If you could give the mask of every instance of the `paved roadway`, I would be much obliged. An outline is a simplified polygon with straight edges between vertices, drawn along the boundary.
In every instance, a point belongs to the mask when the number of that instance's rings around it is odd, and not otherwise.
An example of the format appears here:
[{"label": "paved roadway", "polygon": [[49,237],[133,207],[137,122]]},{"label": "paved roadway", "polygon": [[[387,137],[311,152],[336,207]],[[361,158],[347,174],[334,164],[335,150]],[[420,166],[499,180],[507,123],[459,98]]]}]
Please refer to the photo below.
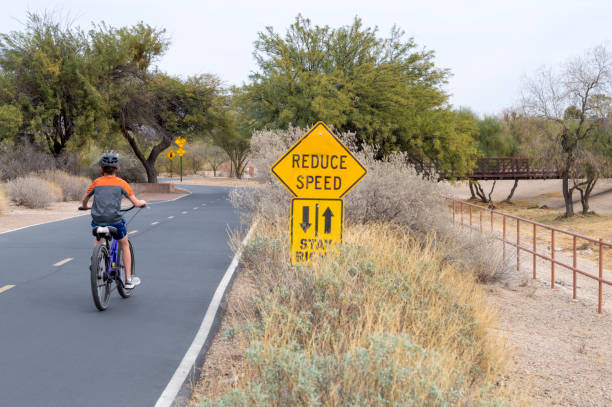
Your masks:
[{"label": "paved roadway", "polygon": [[[91,297],[88,269],[92,248],[88,215],[20,230],[0,235],[0,403],[1,407],[38,406],[114,406],[153,406],[165,387],[192,341],[216,288],[233,256],[227,244],[227,228],[239,228],[239,220],[226,198],[230,188],[190,186],[192,194],[172,202],[157,203],[139,213],[128,228],[135,247],[136,271],[143,281],[132,298],[123,300],[114,292],[108,309],[102,313],[96,310]],[[53,266],[68,258],[73,259],[61,265]]]}]

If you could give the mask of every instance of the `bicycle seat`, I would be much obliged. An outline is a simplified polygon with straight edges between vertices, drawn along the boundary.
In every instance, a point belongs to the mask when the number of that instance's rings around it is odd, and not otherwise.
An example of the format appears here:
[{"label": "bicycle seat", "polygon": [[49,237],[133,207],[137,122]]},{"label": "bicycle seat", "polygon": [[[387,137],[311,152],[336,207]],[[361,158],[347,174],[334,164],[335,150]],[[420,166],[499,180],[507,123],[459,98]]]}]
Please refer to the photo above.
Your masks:
[{"label": "bicycle seat", "polygon": [[92,229],[92,234],[99,239],[107,237],[111,237],[115,239],[119,239],[119,234],[118,229],[112,226],[97,226]]}]

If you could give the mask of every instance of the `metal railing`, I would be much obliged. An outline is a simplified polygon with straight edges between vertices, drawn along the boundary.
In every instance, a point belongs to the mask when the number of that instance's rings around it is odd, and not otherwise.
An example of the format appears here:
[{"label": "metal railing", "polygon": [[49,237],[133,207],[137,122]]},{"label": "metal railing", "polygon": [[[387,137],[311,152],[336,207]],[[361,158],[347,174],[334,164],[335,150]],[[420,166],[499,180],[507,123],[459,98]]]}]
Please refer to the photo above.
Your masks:
[{"label": "metal railing", "polygon": [[539,168],[530,168],[529,159],[517,157],[487,157],[483,158],[477,158],[476,167],[468,177],[473,180],[515,179],[553,179],[560,178],[560,173],[554,170]]},{"label": "metal railing", "polygon": [[[516,248],[517,264],[517,272],[521,267],[521,251],[532,255],[532,279],[537,280],[537,258],[547,260],[550,264],[551,278],[550,282],[551,288],[555,290],[555,266],[561,266],[573,272],[572,299],[577,300],[577,274],[585,276],[598,282],[598,313],[602,314],[603,294],[603,285],[612,286],[612,282],[604,278],[604,248],[608,249],[612,248],[612,243],[582,235],[530,220],[449,197],[444,198],[451,203],[453,224],[457,224],[475,231],[484,232],[485,222],[490,224],[490,232],[494,234],[494,237],[502,242],[504,260],[507,256],[506,249],[507,245]],[[577,240],[585,241],[595,245],[598,249],[598,276],[583,270],[579,269],[577,263]],[[571,266],[555,258],[555,237],[566,236],[571,238],[573,254]],[[550,255],[538,251],[538,229],[550,232]],[[532,228],[531,241],[521,244],[521,225],[527,225]],[[508,240],[508,219],[513,219],[517,230],[511,232],[516,234],[516,239]],[[501,238],[496,234],[494,228],[495,217],[502,219]],[[478,213],[478,222],[474,221],[474,210]],[[483,214],[490,218],[489,222],[483,220]]]}]

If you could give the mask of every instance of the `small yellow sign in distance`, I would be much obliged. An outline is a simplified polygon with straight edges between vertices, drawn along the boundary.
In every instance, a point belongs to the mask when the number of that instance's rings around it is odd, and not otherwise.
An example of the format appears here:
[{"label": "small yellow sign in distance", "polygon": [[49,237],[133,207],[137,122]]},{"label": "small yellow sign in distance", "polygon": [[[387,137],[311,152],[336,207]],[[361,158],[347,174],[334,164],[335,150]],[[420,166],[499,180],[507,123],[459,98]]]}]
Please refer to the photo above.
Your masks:
[{"label": "small yellow sign in distance", "polygon": [[367,170],[353,155],[347,148],[328,128],[323,122],[319,122],[303,136],[271,167],[271,171],[295,197],[304,198],[321,198],[332,199],[341,198],[351,189],[367,174]]},{"label": "small yellow sign in distance", "polygon": [[180,148],[176,151],[176,154],[180,156],[181,157],[186,153],[186,149],[185,151],[182,147]]},{"label": "small yellow sign in distance", "polygon": [[173,160],[173,159],[175,156],[176,155],[173,150],[169,150],[171,151],[168,151],[166,155],[169,160]]},{"label": "small yellow sign in distance", "polygon": [[312,199],[294,198],[291,202],[291,227],[292,263],[309,263],[314,257],[325,255],[334,245],[342,242],[343,230],[343,210],[344,203],[342,199]]},{"label": "small yellow sign in distance", "polygon": [[181,137],[179,137],[175,142],[178,146],[182,148],[186,143],[188,141],[185,138]]}]

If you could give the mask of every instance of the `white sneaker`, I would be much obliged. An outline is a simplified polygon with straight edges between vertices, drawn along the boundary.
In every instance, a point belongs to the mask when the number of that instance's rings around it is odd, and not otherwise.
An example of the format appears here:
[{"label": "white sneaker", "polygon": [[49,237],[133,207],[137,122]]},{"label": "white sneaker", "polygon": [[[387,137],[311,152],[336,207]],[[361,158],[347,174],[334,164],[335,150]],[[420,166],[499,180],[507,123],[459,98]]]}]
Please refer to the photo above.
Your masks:
[{"label": "white sneaker", "polygon": [[133,276],[133,277],[125,282],[124,287],[128,289],[132,289],[136,286],[141,284],[141,281],[139,277],[135,276]]}]

